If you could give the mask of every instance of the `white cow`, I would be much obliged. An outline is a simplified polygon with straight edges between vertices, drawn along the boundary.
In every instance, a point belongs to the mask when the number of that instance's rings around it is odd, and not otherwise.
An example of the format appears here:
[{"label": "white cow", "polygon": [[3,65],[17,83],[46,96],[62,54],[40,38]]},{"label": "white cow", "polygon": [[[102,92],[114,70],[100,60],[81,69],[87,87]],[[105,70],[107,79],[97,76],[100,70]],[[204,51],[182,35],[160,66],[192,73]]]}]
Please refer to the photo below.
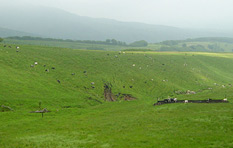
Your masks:
[{"label": "white cow", "polygon": [[226,102],[227,100],[227,99],[226,97],[225,99],[222,100]]},{"label": "white cow", "polygon": [[38,62],[33,63],[36,65],[38,65]]},{"label": "white cow", "polygon": [[188,103],[188,100],[185,100],[185,103]]}]

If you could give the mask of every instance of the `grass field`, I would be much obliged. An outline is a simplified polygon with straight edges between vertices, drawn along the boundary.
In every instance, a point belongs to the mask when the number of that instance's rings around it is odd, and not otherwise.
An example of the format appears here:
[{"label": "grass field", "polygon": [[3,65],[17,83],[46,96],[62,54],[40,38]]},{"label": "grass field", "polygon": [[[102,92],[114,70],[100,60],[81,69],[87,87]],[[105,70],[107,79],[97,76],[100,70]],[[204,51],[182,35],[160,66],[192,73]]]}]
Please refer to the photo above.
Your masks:
[{"label": "grass field", "polygon": [[[99,148],[130,147],[160,147],[195,148],[200,147],[219,148],[224,147],[229,148],[233,147],[233,91],[232,87],[233,81],[233,54],[229,53],[159,52],[126,52],[125,54],[114,51],[95,51],[31,45],[21,45],[18,53],[13,44],[11,49],[0,44],[0,105],[10,106],[15,111],[0,112],[0,147],[4,148],[59,147],[95,147]],[[216,104],[172,104],[157,106],[152,106],[158,98],[176,97],[180,99],[223,99],[226,95],[230,103]],[[104,97],[104,86],[107,82],[111,83],[113,93],[130,94],[138,99],[131,101],[124,101],[119,98],[114,102],[105,102]],[[39,101],[42,108],[46,108],[51,111],[42,118],[40,114],[28,113],[39,109]],[[177,90],[182,91],[192,90],[198,93],[193,95],[175,94]],[[37,61],[38,65],[32,66]],[[91,82],[95,83],[93,88]],[[49,68],[49,72],[44,71]]]}]

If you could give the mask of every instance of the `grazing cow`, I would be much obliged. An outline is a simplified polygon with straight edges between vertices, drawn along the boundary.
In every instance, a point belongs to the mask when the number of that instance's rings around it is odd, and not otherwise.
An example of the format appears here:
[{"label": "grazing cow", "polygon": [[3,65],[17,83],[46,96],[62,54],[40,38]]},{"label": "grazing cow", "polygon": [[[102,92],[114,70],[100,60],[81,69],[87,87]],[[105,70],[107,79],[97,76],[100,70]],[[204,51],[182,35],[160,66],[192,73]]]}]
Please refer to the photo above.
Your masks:
[{"label": "grazing cow", "polygon": [[83,73],[87,73],[87,71],[83,71]]},{"label": "grazing cow", "polygon": [[133,86],[130,86],[130,88],[133,88]]},{"label": "grazing cow", "polygon": [[227,98],[223,99],[224,102],[228,101],[227,100]]},{"label": "grazing cow", "polygon": [[94,89],[96,87],[94,86],[90,86]]},{"label": "grazing cow", "polygon": [[75,73],[72,73],[72,75],[75,75]]},{"label": "grazing cow", "polygon": [[96,83],[92,82],[91,81],[91,85],[94,85]]},{"label": "grazing cow", "polygon": [[134,64],[131,66],[135,67],[137,65]]},{"label": "grazing cow", "polygon": [[184,103],[188,103],[188,100],[185,100]]},{"label": "grazing cow", "polygon": [[33,63],[36,65],[38,65],[38,62]]},{"label": "grazing cow", "polygon": [[52,67],[52,69],[55,69],[55,67]]},{"label": "grazing cow", "polygon": [[16,49],[19,49],[21,47],[16,46]]},{"label": "grazing cow", "polygon": [[32,67],[34,67],[34,65],[29,65]]},{"label": "grazing cow", "polygon": [[61,83],[60,80],[57,80],[58,83]]},{"label": "grazing cow", "polygon": [[174,98],[174,102],[177,102],[177,98]]},{"label": "grazing cow", "polygon": [[164,99],[164,102],[167,103],[174,102],[172,98],[168,98],[170,99]]},{"label": "grazing cow", "polygon": [[125,88],[125,86],[122,87]]},{"label": "grazing cow", "polygon": [[49,72],[49,69],[44,70],[47,72]]}]

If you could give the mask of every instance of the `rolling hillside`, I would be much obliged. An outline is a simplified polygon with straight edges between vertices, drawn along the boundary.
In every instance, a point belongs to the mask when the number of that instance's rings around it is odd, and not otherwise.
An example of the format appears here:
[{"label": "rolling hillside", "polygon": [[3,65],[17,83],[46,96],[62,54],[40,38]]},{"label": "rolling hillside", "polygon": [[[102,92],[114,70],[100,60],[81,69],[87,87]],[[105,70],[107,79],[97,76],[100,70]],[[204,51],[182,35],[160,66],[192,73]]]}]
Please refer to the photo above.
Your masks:
[{"label": "rolling hillside", "polygon": [[[232,121],[233,109],[232,101],[233,95],[232,91],[233,77],[233,54],[227,53],[211,53],[141,52],[134,52],[94,51],[26,45],[20,45],[20,49],[16,49],[14,44],[4,47],[0,43],[0,105],[10,106],[15,111],[0,112],[0,147],[107,147],[200,147],[204,145],[208,147],[229,147],[233,146],[232,135],[233,125]],[[180,99],[222,99],[226,96],[231,103],[215,104],[172,104],[157,106],[152,106],[158,99],[167,98],[168,96]],[[112,92],[116,97],[116,102],[105,101],[104,94],[104,84],[111,83]],[[37,110],[41,101],[41,108],[46,108],[52,112],[44,114],[44,118],[39,114],[28,113]],[[137,99],[132,101],[124,101],[121,94],[129,94]],[[197,93],[192,95],[175,93],[178,91],[185,92],[191,90]]]},{"label": "rolling hillside", "polygon": [[1,28],[0,26],[0,37],[5,38],[3,37],[16,36],[37,36],[32,34],[31,33],[27,33],[19,31],[11,30],[12,29]]}]

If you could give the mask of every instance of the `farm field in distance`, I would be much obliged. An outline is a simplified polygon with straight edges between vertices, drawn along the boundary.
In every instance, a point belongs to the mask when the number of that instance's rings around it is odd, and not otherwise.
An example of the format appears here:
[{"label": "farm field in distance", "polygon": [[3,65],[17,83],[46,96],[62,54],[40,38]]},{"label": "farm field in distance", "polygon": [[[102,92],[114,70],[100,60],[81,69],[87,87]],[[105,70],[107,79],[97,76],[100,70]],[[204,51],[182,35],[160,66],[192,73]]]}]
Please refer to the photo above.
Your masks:
[{"label": "farm field in distance", "polygon": [[[196,38],[192,39],[180,40],[169,40],[158,43],[149,43],[146,45],[140,45],[134,46],[130,45],[133,43],[126,43],[119,41],[116,42],[120,42],[125,44],[114,45],[107,43],[104,41],[93,41],[87,40],[86,44],[85,41],[81,41],[56,39],[47,38],[29,37],[25,36],[27,37],[11,37],[4,39],[3,43],[7,44],[28,45],[46,46],[51,47],[58,47],[76,49],[98,50],[113,51],[151,51],[170,52],[174,51],[179,52],[201,52],[224,53],[232,53],[233,51],[233,38],[215,37]],[[97,42],[101,42],[103,44],[98,44]]]},{"label": "farm field in distance", "polygon": [[[233,53],[188,52],[128,51],[118,51],[126,48],[110,47],[116,51],[94,50],[86,50],[55,47],[43,45],[39,45],[33,41],[34,45],[28,45],[14,41],[6,40],[0,46],[0,106],[10,106],[14,111],[6,111],[0,107],[0,148],[36,148],[46,147],[50,148],[77,147],[115,148],[126,147],[159,147],[196,148],[200,147],[219,148],[233,148]],[[179,100],[187,99],[192,100],[209,99],[228,99],[229,103],[203,104],[187,103],[167,104],[153,107],[158,98],[165,99],[169,97],[175,97]],[[111,84],[112,92],[115,96],[115,102],[105,101],[104,94],[104,84]],[[46,107],[50,112],[44,114],[43,119],[41,114],[29,113]],[[123,99],[123,94],[128,94],[137,99],[127,101]],[[194,94],[185,94],[188,90],[196,92]],[[148,45],[156,48],[161,45]],[[21,47],[16,50],[16,46]]]}]

